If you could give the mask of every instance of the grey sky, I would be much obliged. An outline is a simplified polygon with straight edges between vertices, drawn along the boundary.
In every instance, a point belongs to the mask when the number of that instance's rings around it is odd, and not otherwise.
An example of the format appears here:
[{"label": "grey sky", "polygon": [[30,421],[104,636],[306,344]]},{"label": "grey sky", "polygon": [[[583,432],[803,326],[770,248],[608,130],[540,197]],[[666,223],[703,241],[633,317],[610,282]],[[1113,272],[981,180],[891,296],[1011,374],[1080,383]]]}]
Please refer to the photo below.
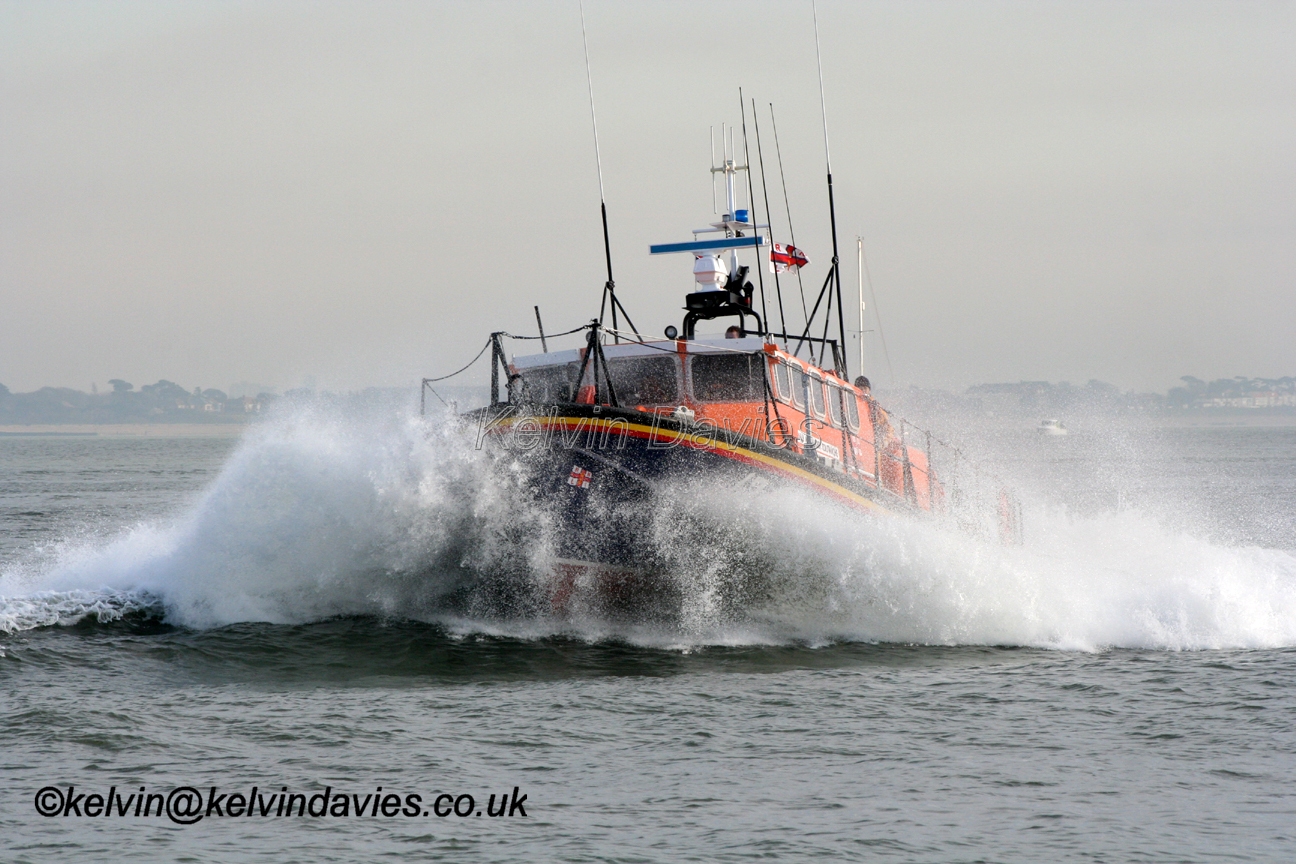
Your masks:
[{"label": "grey sky", "polygon": [[[532,334],[537,302],[551,331],[577,325],[595,314],[604,269],[577,6],[573,3],[0,3],[0,382],[17,391],[52,384],[84,388],[112,377],[220,387],[241,379],[294,387],[309,374],[331,387],[410,383],[465,363],[494,328]],[[1291,3],[824,3],[819,6],[845,284],[855,286],[854,236],[862,232],[899,382],[953,386],[988,380],[1102,378],[1127,387],[1165,389],[1179,376],[1296,375],[1296,6]],[[647,244],[680,240],[712,218],[707,127],[739,120],[737,87],[758,101],[778,239],[786,238],[767,104],[775,103],[797,237],[812,259],[805,284],[818,287],[830,258],[810,3],[587,3],[587,12],[618,291],[643,331],[677,323],[690,280],[688,257],[649,258]],[[872,374],[882,367],[875,334],[867,335]],[[800,308],[785,279],[785,306]]]}]

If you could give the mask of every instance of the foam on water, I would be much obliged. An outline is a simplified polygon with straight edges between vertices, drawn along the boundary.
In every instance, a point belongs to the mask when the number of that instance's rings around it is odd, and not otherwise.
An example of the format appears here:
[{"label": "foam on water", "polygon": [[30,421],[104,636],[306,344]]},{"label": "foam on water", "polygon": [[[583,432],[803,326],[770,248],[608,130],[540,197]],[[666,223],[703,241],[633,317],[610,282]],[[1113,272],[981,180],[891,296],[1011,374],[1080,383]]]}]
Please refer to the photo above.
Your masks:
[{"label": "foam on water", "polygon": [[297,623],[341,615],[380,615],[440,621],[452,630],[538,637],[556,633],[682,647],[716,644],[807,643],[853,640],[938,644],[1022,645],[1091,650],[1112,646],[1187,649],[1296,646],[1296,558],[1285,551],[1223,546],[1164,528],[1147,515],[1129,511],[1080,520],[1044,510],[1029,513],[1027,545],[1008,548],[932,522],[861,517],[791,489],[754,493],[702,482],[682,484],[644,528],[657,558],[683,599],[679,620],[659,625],[602,616],[589,609],[560,617],[503,614],[462,602],[464,588],[504,578],[546,579],[553,550],[552,522],[528,495],[524,473],[506,463],[494,463],[448,422],[395,416],[351,418],[309,405],[249,431],[218,477],[189,511],[169,520],[136,525],[106,540],[68,540],[51,556],[0,573],[0,630],[9,632],[75,621],[91,613],[103,620],[160,604],[169,622],[198,629],[245,621]]}]

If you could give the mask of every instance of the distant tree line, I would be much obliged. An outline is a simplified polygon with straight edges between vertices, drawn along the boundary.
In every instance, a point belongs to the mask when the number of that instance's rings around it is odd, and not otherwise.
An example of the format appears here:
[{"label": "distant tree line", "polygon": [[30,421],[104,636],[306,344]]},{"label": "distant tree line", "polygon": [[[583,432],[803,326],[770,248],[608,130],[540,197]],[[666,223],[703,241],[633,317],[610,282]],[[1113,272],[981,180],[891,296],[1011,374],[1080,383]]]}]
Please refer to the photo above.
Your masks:
[{"label": "distant tree line", "polygon": [[131,383],[121,379],[111,379],[111,392],[89,393],[69,388],[44,387],[30,393],[14,393],[0,383],[0,424],[100,424],[154,422],[212,423],[245,422],[265,410],[276,397],[268,392],[252,397],[230,398],[221,390],[197,388],[189,390],[171,381],[163,380],[135,389]]},{"label": "distant tree line", "polygon": [[1167,395],[1167,406],[1174,409],[1259,408],[1296,408],[1296,378],[1288,377],[1273,379],[1237,377],[1228,379],[1218,379],[1208,383],[1193,376],[1183,376],[1180,380],[1184,382],[1183,386],[1171,389]]},{"label": "distant tree line", "polygon": [[1058,414],[1074,411],[1096,411],[1106,413],[1139,413],[1201,411],[1270,409],[1281,412],[1296,412],[1296,378],[1286,377],[1276,379],[1237,377],[1206,382],[1190,375],[1179,379],[1185,383],[1164,393],[1124,391],[1114,385],[1094,379],[1082,386],[1066,382],[1029,381],[977,385],[968,389],[966,396],[991,410],[1017,410]]},{"label": "distant tree line", "polygon": [[[1096,379],[1080,386],[1069,382],[1027,381],[974,385],[962,395],[931,390],[899,392],[887,395],[943,412],[971,409],[989,413],[1025,413],[1029,415],[1066,415],[1077,412],[1124,413],[1255,411],[1296,414],[1296,377],[1272,379],[1238,377],[1207,382],[1191,376],[1182,377],[1183,385],[1161,393],[1126,391]],[[254,397],[228,397],[222,390],[197,388],[190,390],[166,379],[137,389],[123,379],[111,379],[111,392],[88,393],[68,388],[45,387],[30,393],[13,393],[0,383],[0,424],[96,424],[152,422],[215,423],[245,422],[266,410],[278,397],[265,391]],[[400,391],[389,393],[372,388],[354,396],[358,398],[398,398]],[[285,398],[308,395],[310,391],[287,391]]]},{"label": "distant tree line", "polygon": [[1080,385],[1069,382],[1025,381],[973,385],[962,393],[914,387],[884,393],[885,401],[910,419],[932,425],[960,416],[992,416],[1038,420],[1045,418],[1073,419],[1084,416],[1181,416],[1185,414],[1249,416],[1260,414],[1296,414],[1296,378],[1288,377],[1273,379],[1240,377],[1206,382],[1191,376],[1182,377],[1183,385],[1165,393],[1129,391],[1096,379]]}]

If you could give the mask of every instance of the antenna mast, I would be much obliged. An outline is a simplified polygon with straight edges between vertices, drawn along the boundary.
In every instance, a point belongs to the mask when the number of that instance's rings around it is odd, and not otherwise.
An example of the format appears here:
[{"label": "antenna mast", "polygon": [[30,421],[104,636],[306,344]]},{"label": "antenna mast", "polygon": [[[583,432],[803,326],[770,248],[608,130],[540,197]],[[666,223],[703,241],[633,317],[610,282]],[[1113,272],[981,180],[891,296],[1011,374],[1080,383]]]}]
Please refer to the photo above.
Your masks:
[{"label": "antenna mast", "polygon": [[[750,219],[757,233],[761,230],[758,224],[754,199],[754,189],[751,176],[751,167],[745,121],[745,106],[741,86],[739,90],[740,100],[740,108],[742,115],[742,126],[744,137],[744,156],[747,167],[748,205],[751,214]],[[759,260],[761,256],[758,253],[756,265],[760,292],[762,322],[769,333],[768,316],[763,279],[764,267]],[[772,223],[770,229],[772,235]]]},{"label": "antenna mast", "polygon": [[615,284],[613,276],[607,214],[605,200],[593,89],[583,4],[581,0],[580,5],[582,32],[590,107],[596,155],[596,161],[599,185],[601,214],[607,275],[600,307],[599,324],[602,325],[604,313],[610,298],[614,340],[619,343],[618,309],[625,315],[627,322],[638,338],[639,333],[615,294]]},{"label": "antenna mast", "polygon": [[865,368],[864,323],[865,306],[863,280],[863,247],[862,236],[857,236],[857,260],[859,315],[859,374],[863,375]]},{"label": "antenna mast", "polygon": [[858,237],[860,257],[864,277],[867,281],[871,300],[874,305],[874,315],[877,326],[877,331],[881,340],[885,359],[887,364],[891,385],[895,386],[894,370],[889,355],[889,351],[885,337],[885,332],[880,318],[879,305],[876,299],[876,295],[871,278],[871,274],[863,248],[862,236]]},{"label": "antenna mast", "polygon": [[812,0],[816,48],[816,56],[818,68],[823,124],[829,202],[833,252],[831,272],[836,293],[840,343],[844,348],[846,344],[838,246],[834,194],[826,116],[826,104],[824,89],[818,24],[817,19],[817,4]]}]

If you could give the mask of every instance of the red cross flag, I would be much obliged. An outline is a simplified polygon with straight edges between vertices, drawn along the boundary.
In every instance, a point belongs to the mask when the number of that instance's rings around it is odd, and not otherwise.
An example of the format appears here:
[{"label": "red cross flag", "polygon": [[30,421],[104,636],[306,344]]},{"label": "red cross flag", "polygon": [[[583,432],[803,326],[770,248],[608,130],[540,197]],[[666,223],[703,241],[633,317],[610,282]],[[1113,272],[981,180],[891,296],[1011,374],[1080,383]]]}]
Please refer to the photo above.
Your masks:
[{"label": "red cross flag", "polygon": [[588,488],[593,478],[593,473],[578,466],[573,466],[568,478],[568,484],[580,488]]}]

